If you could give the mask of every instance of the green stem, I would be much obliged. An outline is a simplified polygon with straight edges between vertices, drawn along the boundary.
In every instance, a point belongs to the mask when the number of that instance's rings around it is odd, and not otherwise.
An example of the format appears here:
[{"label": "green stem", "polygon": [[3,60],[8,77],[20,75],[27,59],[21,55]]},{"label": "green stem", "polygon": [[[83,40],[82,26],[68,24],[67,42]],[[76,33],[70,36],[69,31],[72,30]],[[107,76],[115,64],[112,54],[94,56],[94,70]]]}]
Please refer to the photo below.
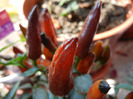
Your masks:
[{"label": "green stem", "polygon": [[37,65],[36,60],[32,60],[33,66],[37,67]]},{"label": "green stem", "polygon": [[80,60],[80,58],[76,56],[75,59],[76,57],[75,68],[76,68]]}]

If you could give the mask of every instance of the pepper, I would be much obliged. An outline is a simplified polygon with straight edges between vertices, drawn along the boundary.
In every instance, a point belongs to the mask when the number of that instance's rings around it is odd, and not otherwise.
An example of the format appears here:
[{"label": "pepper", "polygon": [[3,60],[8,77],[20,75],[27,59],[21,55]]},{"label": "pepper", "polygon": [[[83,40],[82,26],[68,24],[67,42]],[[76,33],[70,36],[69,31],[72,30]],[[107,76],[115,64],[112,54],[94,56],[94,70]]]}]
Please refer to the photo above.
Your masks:
[{"label": "pepper", "polygon": [[28,25],[28,29],[26,38],[27,42],[28,53],[28,57],[33,60],[35,60],[39,58],[41,54],[41,46],[40,33],[40,29],[39,18],[39,14],[37,9],[37,5],[35,5],[32,9],[28,17],[28,21],[29,21]]},{"label": "pepper", "polygon": [[82,59],[83,58],[88,54],[88,51],[90,47],[93,40],[93,38],[97,30],[98,26],[99,18],[100,18],[101,6],[102,2],[100,0],[94,7],[91,11],[87,17],[87,18],[81,31],[79,36],[79,40],[78,44],[79,42],[78,46],[77,53],[76,55],[80,58]]},{"label": "pepper", "polygon": [[50,66],[49,67],[49,74],[48,78],[49,88],[51,92],[55,95],[62,96],[67,95],[71,89],[72,89],[74,85],[74,81],[73,80],[74,78],[72,72],[72,66],[74,57],[76,53],[77,48],[77,44],[78,38],[73,38],[68,40],[67,40],[62,43],[58,48],[55,53],[53,57],[53,59]]},{"label": "pepper", "polygon": [[24,38],[26,35],[26,28],[24,27],[20,24],[19,23],[20,31],[21,29],[23,36],[24,34]]},{"label": "pepper", "polygon": [[55,28],[52,21],[49,13],[47,9],[45,8],[43,9],[42,10],[40,16],[39,20],[40,18],[41,27],[41,31],[45,32],[57,47],[58,42],[57,44],[56,33]]},{"label": "pepper", "polygon": [[86,74],[90,69],[94,60],[95,56],[94,54],[90,52],[86,57],[80,60],[78,64],[76,69],[81,73],[84,74]]},{"label": "pepper", "polygon": [[100,58],[100,60],[102,64],[106,64],[110,58],[111,56],[111,51],[109,46],[107,45],[105,45],[103,49],[102,54]]},{"label": "pepper", "polygon": [[46,48],[53,53],[56,51],[56,47],[49,37],[47,36],[48,35],[42,32],[40,35],[41,39],[41,41]]},{"label": "pepper", "polygon": [[125,99],[133,99],[133,92],[130,92],[126,97]]},{"label": "pepper", "polygon": [[91,50],[95,55],[96,58],[95,59],[96,62],[99,58],[100,60],[101,53],[102,55],[103,47],[103,42],[102,41],[99,41],[95,42],[92,49]]},{"label": "pepper", "polygon": [[44,45],[43,50],[43,54],[45,55],[46,59],[50,60],[51,61],[53,57],[53,53],[51,53]]},{"label": "pepper", "polygon": [[110,89],[110,88],[109,84],[105,81],[101,80],[97,80],[99,81],[94,82],[92,86],[90,88],[87,94],[87,95],[86,99],[102,99],[104,95],[108,94],[107,93]]},{"label": "pepper", "polygon": [[17,53],[21,54],[25,53],[18,48],[14,46],[13,47],[13,51],[15,54],[19,54]]},{"label": "pepper", "polygon": [[51,62],[49,60],[40,58],[38,59],[37,60],[37,64],[39,68],[46,67],[48,67],[49,66]]}]

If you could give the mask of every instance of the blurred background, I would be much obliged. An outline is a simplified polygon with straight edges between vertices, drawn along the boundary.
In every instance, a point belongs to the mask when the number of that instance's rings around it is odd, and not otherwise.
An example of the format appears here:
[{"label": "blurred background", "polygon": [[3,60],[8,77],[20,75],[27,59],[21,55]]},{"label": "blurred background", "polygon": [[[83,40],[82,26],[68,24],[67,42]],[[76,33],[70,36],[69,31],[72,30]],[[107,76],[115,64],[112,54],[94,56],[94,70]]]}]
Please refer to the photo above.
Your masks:
[{"label": "blurred background", "polygon": [[[101,36],[105,39],[100,39],[106,44],[110,44],[110,45],[112,49],[112,55],[113,57],[111,66],[109,70],[105,76],[103,77],[112,85],[112,89],[109,93],[110,97],[110,99],[113,99],[114,93],[113,87],[118,83],[125,83],[129,82],[125,79],[128,76],[133,76],[133,29],[132,31],[133,21],[132,11],[133,1],[131,0],[102,0],[103,4],[101,13],[101,17],[97,34],[104,33],[109,30],[113,30],[113,34],[110,34],[111,31],[107,32],[111,36],[107,38],[106,39],[103,35]],[[78,35],[82,28],[86,18],[89,12],[94,5],[97,1],[98,0],[38,0],[38,3],[40,12],[42,8],[47,8],[49,11],[56,30],[58,39],[60,40],[78,36]],[[11,25],[14,29],[8,32],[5,36],[0,39],[0,49],[7,45],[12,43],[20,39],[22,35],[21,30],[20,32],[19,24],[20,24],[26,28],[28,23],[27,20],[28,15],[29,11],[28,8],[32,8],[34,4],[33,2],[33,5],[29,3],[29,4],[30,5],[23,9],[24,5],[24,0],[0,0],[0,10],[1,12],[5,10],[8,15],[7,16],[9,15],[9,19],[12,23]],[[0,80],[4,77],[15,72],[16,73],[20,73],[19,69],[15,67],[11,66],[7,67],[2,67],[4,66],[0,65]],[[10,56],[10,57],[14,56],[14,54],[11,47],[9,47],[9,48],[1,52],[0,53],[1,56]],[[0,99],[9,91],[7,87],[5,89],[5,86],[1,81],[0,86]],[[124,97],[130,92],[124,89],[123,89],[121,89],[118,95],[119,99],[125,99],[122,97]],[[20,48],[24,51],[27,50],[23,47],[25,44],[25,42],[20,42],[14,45]],[[7,23],[3,23],[0,19],[1,26]],[[114,29],[115,28],[120,25],[122,26],[117,28],[119,29]],[[23,93],[21,91],[17,93],[19,94]],[[97,36],[96,40],[99,37]],[[2,32],[0,33],[4,33],[6,32]],[[122,24],[125,23],[126,25]]]}]

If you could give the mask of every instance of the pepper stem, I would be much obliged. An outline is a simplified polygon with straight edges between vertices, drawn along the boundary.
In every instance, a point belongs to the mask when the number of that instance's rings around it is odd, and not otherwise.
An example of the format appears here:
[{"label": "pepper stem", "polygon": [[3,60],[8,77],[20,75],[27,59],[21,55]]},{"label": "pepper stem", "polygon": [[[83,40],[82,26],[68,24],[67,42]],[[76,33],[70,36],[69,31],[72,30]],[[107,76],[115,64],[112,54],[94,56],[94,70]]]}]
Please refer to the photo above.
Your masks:
[{"label": "pepper stem", "polygon": [[38,67],[37,66],[36,60],[32,60],[32,63],[34,67]]},{"label": "pepper stem", "polygon": [[80,60],[80,58],[76,56],[75,59],[76,57],[75,68],[76,68]]}]

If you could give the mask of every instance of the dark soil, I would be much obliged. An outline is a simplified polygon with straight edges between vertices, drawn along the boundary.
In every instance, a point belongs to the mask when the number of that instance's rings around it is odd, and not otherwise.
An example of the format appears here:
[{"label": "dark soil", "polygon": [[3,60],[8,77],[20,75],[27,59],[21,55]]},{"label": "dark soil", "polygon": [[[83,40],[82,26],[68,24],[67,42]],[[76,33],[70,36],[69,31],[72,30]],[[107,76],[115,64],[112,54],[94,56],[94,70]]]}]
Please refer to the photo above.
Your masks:
[{"label": "dark soil", "polygon": [[[60,15],[66,8],[69,3],[64,4],[61,8],[59,5],[58,6],[60,0],[53,0],[51,3],[50,0],[49,0],[49,4],[50,4],[52,8],[52,12],[51,14],[52,18],[57,19],[62,28],[58,29],[57,28],[57,33],[60,34],[75,33],[79,33],[82,28],[83,25],[86,18],[93,6],[93,4],[92,0],[80,0],[78,1],[79,9],[69,13],[68,15],[64,17]],[[126,11],[119,2],[118,2],[114,0],[102,0],[103,3],[101,13],[101,17],[99,23],[98,33],[101,32],[106,31],[119,25],[125,21],[126,17]],[[44,4],[48,4],[46,0]],[[95,4],[97,1],[99,0],[95,0]]]}]

